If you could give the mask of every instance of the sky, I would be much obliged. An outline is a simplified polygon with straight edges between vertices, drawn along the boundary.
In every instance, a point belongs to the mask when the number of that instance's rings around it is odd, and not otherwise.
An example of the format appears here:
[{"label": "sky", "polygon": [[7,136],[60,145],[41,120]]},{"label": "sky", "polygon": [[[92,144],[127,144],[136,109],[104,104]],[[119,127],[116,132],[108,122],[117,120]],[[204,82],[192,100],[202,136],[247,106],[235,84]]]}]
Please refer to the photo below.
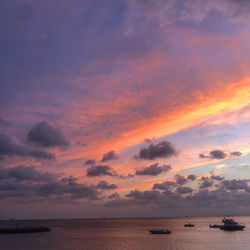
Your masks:
[{"label": "sky", "polygon": [[169,217],[176,216],[249,215],[250,207],[250,29],[250,3],[246,0],[108,0],[104,1],[94,0],[42,0],[2,0],[0,4],[0,135],[0,219],[77,218],[126,217]]}]

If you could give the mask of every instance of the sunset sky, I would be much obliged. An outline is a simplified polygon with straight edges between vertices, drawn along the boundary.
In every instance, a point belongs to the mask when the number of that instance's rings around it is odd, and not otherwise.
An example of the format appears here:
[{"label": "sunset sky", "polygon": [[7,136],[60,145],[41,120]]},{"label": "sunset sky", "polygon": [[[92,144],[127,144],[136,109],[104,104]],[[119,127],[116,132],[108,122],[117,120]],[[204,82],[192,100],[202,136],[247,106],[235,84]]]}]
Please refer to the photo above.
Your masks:
[{"label": "sunset sky", "polygon": [[227,214],[249,215],[250,203],[250,2],[246,0],[107,0],[103,1],[97,0],[1,0],[0,5],[0,135],[0,218],[78,218],[107,217],[223,215]]}]

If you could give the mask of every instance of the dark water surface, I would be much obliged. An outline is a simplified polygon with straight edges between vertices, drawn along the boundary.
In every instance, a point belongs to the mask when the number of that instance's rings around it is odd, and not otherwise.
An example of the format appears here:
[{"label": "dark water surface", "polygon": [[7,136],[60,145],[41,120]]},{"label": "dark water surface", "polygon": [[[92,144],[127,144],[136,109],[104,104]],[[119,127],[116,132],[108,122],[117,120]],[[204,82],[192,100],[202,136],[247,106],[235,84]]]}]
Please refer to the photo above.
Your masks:
[{"label": "dark water surface", "polygon": [[[195,218],[189,217],[190,218],[158,219],[88,219],[74,220],[22,221],[21,225],[34,225],[49,226],[53,232],[43,233],[9,235],[0,235],[0,249],[31,250],[39,250],[43,249],[54,250],[76,250],[80,249],[89,250],[159,250],[161,249],[168,250],[172,249],[185,250],[209,249],[216,250],[228,249],[226,250],[250,249],[250,217],[234,217],[235,220],[247,226],[244,231],[226,232],[219,229],[210,229],[208,224],[221,224],[221,217],[199,217]],[[150,229],[168,229],[172,231],[172,235],[152,235],[147,231]],[[184,224],[189,222],[196,225],[192,228],[185,228]],[[4,224],[0,221],[0,227]]]}]

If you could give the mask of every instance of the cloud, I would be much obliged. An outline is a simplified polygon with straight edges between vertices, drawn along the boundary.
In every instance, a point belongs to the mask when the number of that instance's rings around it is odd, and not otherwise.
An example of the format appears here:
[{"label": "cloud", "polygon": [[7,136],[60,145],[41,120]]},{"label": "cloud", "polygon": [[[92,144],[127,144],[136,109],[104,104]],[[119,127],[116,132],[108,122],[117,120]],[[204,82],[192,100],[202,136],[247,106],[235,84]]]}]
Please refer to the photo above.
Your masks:
[{"label": "cloud", "polygon": [[183,176],[178,174],[177,173],[174,177],[176,181],[177,184],[182,185],[186,184],[187,183],[187,179]]},{"label": "cloud", "polygon": [[6,156],[10,157],[15,156],[27,156],[32,157],[39,160],[45,159],[50,160],[54,160],[55,158],[54,154],[46,152],[46,151],[34,149],[31,149],[25,146],[14,143],[11,142],[11,138],[10,137],[6,135],[0,134],[0,156]]},{"label": "cloud", "polygon": [[156,183],[153,185],[153,189],[157,189],[166,191],[167,190],[171,189],[177,186],[176,182],[168,181],[161,183]]},{"label": "cloud", "polygon": [[209,157],[212,159],[225,159],[227,156],[227,154],[220,150],[214,150],[209,153]]},{"label": "cloud", "polygon": [[25,199],[29,199],[31,201],[38,201],[45,198],[48,199],[52,199],[56,200],[60,198],[69,199],[87,199],[94,200],[98,199],[100,193],[94,185],[89,185],[77,183],[77,179],[72,176],[66,177],[59,179],[59,176],[55,174],[47,172],[42,172],[38,170],[33,166],[20,166],[9,168],[0,167],[0,199],[9,199],[13,197]]},{"label": "cloud", "polygon": [[128,194],[126,196],[130,198],[136,199],[147,200],[158,200],[160,198],[161,194],[159,191],[151,190],[149,190],[143,191],[134,190],[132,191]]},{"label": "cloud", "polygon": [[78,179],[72,176],[68,176],[70,177],[65,177],[61,179],[62,182],[67,183],[71,185],[72,185],[76,183]]},{"label": "cloud", "polygon": [[239,157],[243,154],[242,153],[238,151],[234,151],[234,152],[229,153],[229,157]]},{"label": "cloud", "polygon": [[55,180],[56,176],[56,174],[52,174],[48,172],[43,173],[37,170],[36,170],[34,166],[25,166],[21,165],[16,167],[4,169],[5,168],[0,168],[0,180],[1,178],[1,172],[4,171],[2,172],[6,171],[6,175],[10,178],[14,178],[19,181],[28,181],[26,180],[32,181],[47,182]]},{"label": "cloud", "polygon": [[119,195],[116,191],[115,193],[114,193],[107,197],[110,199],[119,199],[120,196]]},{"label": "cloud", "polygon": [[186,194],[194,192],[193,191],[193,189],[189,187],[185,187],[179,186],[178,188],[177,186],[176,192],[179,194]]},{"label": "cloud", "polygon": [[28,133],[27,141],[32,144],[44,147],[59,147],[63,149],[67,148],[69,144],[69,143],[65,137],[62,133],[61,129],[52,127],[48,123],[44,121],[36,124],[32,127]]},{"label": "cloud", "polygon": [[83,164],[88,165],[95,165],[96,161],[91,159],[84,162],[86,163]]},{"label": "cloud", "polygon": [[167,172],[171,170],[171,166],[169,165],[164,165],[160,166],[158,163],[154,163],[156,164],[153,164],[148,167],[146,167],[140,170],[136,170],[136,175],[146,175],[155,176],[162,173]]},{"label": "cloud", "polygon": [[156,158],[168,158],[177,154],[177,152],[173,145],[169,142],[167,141],[163,141],[156,144],[151,143],[149,147],[145,147],[140,150],[139,154],[135,156],[135,158],[140,159],[154,160]]},{"label": "cloud", "polygon": [[130,173],[126,175],[117,175],[118,178],[123,179],[132,178],[136,176]]},{"label": "cloud", "polygon": [[229,153],[225,153],[224,151],[220,150],[216,150],[218,149],[211,151],[208,155],[201,153],[203,154],[199,154],[199,158],[201,158],[205,159],[205,158],[213,160],[215,159],[219,160],[229,158],[235,157],[239,157],[243,154],[241,152],[237,151],[236,151]]},{"label": "cloud", "polygon": [[191,174],[187,176],[187,179],[192,181],[196,180],[196,176],[193,174]]},{"label": "cloud", "polygon": [[94,185],[88,185],[75,183],[66,183],[62,181],[56,181],[54,182],[42,184],[36,184],[32,186],[32,191],[36,193],[40,196],[47,197],[56,196],[61,197],[69,195],[71,199],[82,199],[86,198],[91,200],[95,200],[98,199],[99,192],[96,189]]},{"label": "cloud", "polygon": [[116,176],[116,174],[112,169],[110,166],[106,165],[94,165],[87,169],[87,176],[90,177],[101,176],[105,175],[110,176]]},{"label": "cloud", "polygon": [[213,180],[215,180],[220,181],[224,179],[224,177],[217,175],[212,175],[209,177]]},{"label": "cloud", "polygon": [[[161,214],[165,214],[175,216],[182,214],[189,215],[215,215],[227,213],[241,213],[248,210],[250,205],[250,190],[248,184],[250,180],[229,180],[225,181],[220,181],[220,185],[215,186],[212,190],[208,188],[195,190],[189,187],[177,186],[166,191],[144,190],[145,191],[133,190],[128,194],[126,199],[119,199],[108,201],[105,205],[112,207],[126,207],[126,209],[131,206],[138,207],[138,209],[144,209],[144,211],[150,211],[150,214],[155,216]],[[207,177],[204,177],[203,181],[211,180]]]},{"label": "cloud", "polygon": [[234,179],[232,180],[226,180],[222,182],[221,181],[221,185],[227,189],[228,190],[244,190],[248,192],[250,192],[250,190],[248,186],[248,183],[250,180],[238,180]]},{"label": "cloud", "polygon": [[112,160],[117,159],[117,155],[116,155],[114,150],[111,151],[104,154],[102,159],[101,162],[104,162]]},{"label": "cloud", "polygon": [[97,185],[96,187],[100,189],[106,190],[105,189],[107,190],[114,189],[118,188],[117,187],[117,185],[115,184],[109,184],[105,181],[100,181]]},{"label": "cloud", "polygon": [[211,180],[207,177],[202,177],[201,180],[200,188],[202,189],[211,187],[213,185],[213,181]]}]

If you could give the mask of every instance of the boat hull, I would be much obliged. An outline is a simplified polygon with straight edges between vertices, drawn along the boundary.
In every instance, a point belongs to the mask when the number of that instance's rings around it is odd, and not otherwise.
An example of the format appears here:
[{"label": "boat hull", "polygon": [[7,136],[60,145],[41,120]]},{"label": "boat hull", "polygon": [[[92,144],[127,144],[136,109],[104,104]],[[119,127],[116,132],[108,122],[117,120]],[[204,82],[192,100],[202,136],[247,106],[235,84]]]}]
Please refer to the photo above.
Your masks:
[{"label": "boat hull", "polygon": [[244,229],[246,227],[244,226],[221,226],[220,228],[221,230],[232,231],[239,231]]},{"label": "boat hull", "polygon": [[171,232],[170,231],[158,230],[150,230],[149,232],[152,234],[171,234]]},{"label": "boat hull", "polygon": [[52,231],[49,228],[45,227],[25,227],[21,228],[4,228],[0,229],[0,234],[14,234],[31,233],[47,232]]}]

